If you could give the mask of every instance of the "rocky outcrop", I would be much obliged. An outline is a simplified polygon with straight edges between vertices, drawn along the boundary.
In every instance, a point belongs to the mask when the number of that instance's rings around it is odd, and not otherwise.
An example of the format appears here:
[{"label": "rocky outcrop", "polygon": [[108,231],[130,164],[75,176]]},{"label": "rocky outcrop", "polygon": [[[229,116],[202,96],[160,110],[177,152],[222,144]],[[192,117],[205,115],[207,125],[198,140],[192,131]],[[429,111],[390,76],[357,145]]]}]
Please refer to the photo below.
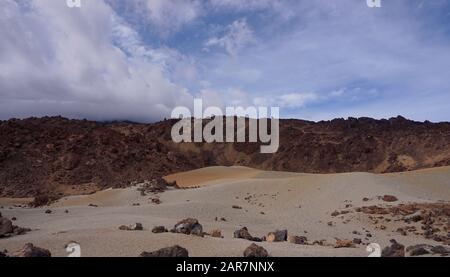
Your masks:
[{"label": "rocky outcrop", "polygon": [[[59,197],[70,194],[90,193],[111,187],[119,188],[158,179],[168,174],[215,165],[240,165],[265,170],[274,170],[313,173],[367,172],[394,172],[450,165],[450,123],[413,122],[400,117],[387,120],[376,120],[368,118],[354,118],[315,122],[296,120],[280,120],[280,145],[278,153],[261,156],[259,143],[237,143],[193,144],[186,148],[171,142],[171,129],[176,120],[168,120],[152,124],[137,124],[129,122],[94,122],[83,120],[71,120],[59,117],[0,120],[0,197],[34,197],[40,195],[49,195]],[[38,206],[48,201],[37,201]],[[149,191],[155,191],[152,184]],[[157,185],[156,191],[163,190]],[[86,187],[79,184],[91,184]]]},{"label": "rocky outcrop", "polygon": [[156,251],[150,252],[142,252],[139,257],[189,257],[189,253],[188,250],[180,246],[176,245],[174,246],[160,249]]}]

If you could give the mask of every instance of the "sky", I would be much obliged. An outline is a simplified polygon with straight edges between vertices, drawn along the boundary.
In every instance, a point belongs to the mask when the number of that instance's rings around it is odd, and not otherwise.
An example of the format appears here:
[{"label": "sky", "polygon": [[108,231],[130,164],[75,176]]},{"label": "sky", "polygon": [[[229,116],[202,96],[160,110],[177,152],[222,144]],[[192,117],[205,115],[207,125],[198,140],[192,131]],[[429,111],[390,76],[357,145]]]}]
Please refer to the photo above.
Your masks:
[{"label": "sky", "polygon": [[369,8],[365,0],[203,0],[81,0],[80,8],[69,8],[64,0],[0,0],[0,119],[63,115],[70,118],[85,118],[93,120],[126,120],[150,122],[169,117],[175,106],[192,107],[194,98],[202,98],[205,106],[278,106],[282,118],[296,118],[316,121],[350,117],[390,118],[399,115],[418,121],[450,121],[450,0],[381,0],[382,8]]}]

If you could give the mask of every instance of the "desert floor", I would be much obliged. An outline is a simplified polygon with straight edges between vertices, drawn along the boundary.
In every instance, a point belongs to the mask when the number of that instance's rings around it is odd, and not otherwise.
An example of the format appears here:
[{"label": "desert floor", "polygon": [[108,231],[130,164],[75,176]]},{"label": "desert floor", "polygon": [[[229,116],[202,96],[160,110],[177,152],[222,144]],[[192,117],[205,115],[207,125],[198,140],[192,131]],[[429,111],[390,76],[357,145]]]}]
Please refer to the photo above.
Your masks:
[{"label": "desert floor", "polygon": [[[17,207],[30,199],[0,199],[1,213],[6,218],[16,217],[15,225],[34,229],[26,234],[0,240],[0,250],[7,249],[10,254],[29,242],[50,250],[53,256],[67,256],[65,245],[74,240],[81,245],[82,256],[126,256],[135,257],[144,251],[151,251],[177,244],[189,250],[190,256],[242,256],[244,250],[252,242],[233,238],[233,232],[246,225],[252,235],[261,237],[277,229],[287,229],[290,235],[306,236],[309,242],[325,240],[324,245],[298,245],[286,242],[278,243],[257,243],[266,248],[271,256],[367,256],[366,243],[378,243],[383,247],[389,245],[389,240],[394,239],[406,246],[424,243],[434,245],[439,243],[414,234],[403,236],[395,230],[405,224],[394,220],[384,223],[383,229],[365,214],[354,212],[355,207],[374,205],[397,205],[403,203],[433,203],[450,200],[450,168],[446,167],[402,173],[378,175],[365,173],[331,174],[325,175],[259,171],[241,167],[213,167],[167,176],[167,180],[174,180],[185,189],[172,188],[158,195],[162,204],[153,204],[150,198],[156,197],[151,195],[141,196],[136,187],[116,190],[109,189],[92,195],[67,197],[48,207],[34,209]],[[219,228],[225,238],[199,237],[171,233],[155,234],[151,233],[153,226],[163,225],[170,230],[178,221],[190,217],[198,219],[206,232]],[[363,243],[350,248],[334,248],[336,239],[349,240],[360,238]],[[138,222],[143,224],[145,231],[122,231],[117,228],[121,225],[130,225]],[[392,195],[400,199],[394,203],[386,203],[378,197],[384,195]],[[335,211],[350,210],[347,214],[336,216],[330,215]],[[51,208],[52,214],[44,213]],[[236,209],[232,207],[239,206],[243,209]]]}]

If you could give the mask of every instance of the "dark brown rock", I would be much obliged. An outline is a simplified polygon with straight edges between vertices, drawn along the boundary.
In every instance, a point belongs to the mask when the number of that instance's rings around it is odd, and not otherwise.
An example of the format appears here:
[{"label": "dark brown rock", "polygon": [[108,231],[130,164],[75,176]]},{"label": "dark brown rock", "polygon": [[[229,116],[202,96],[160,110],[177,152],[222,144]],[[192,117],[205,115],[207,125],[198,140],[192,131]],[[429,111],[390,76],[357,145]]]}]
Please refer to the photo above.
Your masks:
[{"label": "dark brown rock", "polygon": [[253,243],[247,248],[245,250],[243,255],[246,257],[264,258],[269,256],[269,255],[266,249]]},{"label": "dark brown rock", "polygon": [[0,217],[0,238],[8,234],[13,232],[13,226],[12,222],[8,219],[3,217]]},{"label": "dark brown rock", "polygon": [[165,233],[169,231],[163,226],[157,226],[152,229],[152,233]]},{"label": "dark brown rock", "polygon": [[409,251],[410,256],[420,256],[430,254],[430,253],[427,249],[431,248],[430,247],[429,245],[414,245],[416,246],[411,246],[406,249],[407,251],[408,253]]},{"label": "dark brown rock", "polygon": [[30,243],[27,243],[22,249],[12,254],[13,257],[28,257],[26,258],[33,257],[51,257],[51,254],[49,250],[37,247]]},{"label": "dark brown rock", "polygon": [[139,257],[189,257],[189,255],[188,250],[180,246],[176,245],[172,247],[163,248],[153,252],[142,252]]},{"label": "dark brown rock", "polygon": [[234,234],[234,238],[243,239],[253,241],[254,238],[253,237],[249,232],[247,228],[248,227],[244,227],[240,229],[235,231]]},{"label": "dark brown rock", "polygon": [[390,195],[384,195],[382,198],[383,201],[388,202],[394,202],[398,201],[398,198],[394,196]]},{"label": "dark brown rock", "polygon": [[400,244],[395,240],[391,240],[391,246],[385,247],[382,251],[382,257],[405,257],[405,246],[401,244]]}]

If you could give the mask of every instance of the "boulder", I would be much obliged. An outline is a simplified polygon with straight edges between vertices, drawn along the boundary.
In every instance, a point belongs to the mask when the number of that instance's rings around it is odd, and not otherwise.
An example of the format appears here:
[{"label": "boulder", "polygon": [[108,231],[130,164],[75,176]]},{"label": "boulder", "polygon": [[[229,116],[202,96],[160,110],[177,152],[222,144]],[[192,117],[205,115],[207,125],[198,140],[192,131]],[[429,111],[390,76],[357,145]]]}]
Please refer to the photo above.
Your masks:
[{"label": "boulder", "polygon": [[382,251],[382,257],[405,257],[405,246],[401,244],[400,244],[395,240],[393,239],[389,242],[391,242],[391,246],[385,247]]},{"label": "boulder", "polygon": [[16,257],[51,257],[51,254],[49,250],[37,247],[36,247],[31,243],[27,243],[22,249],[12,254],[14,255],[11,256]]},{"label": "boulder", "polygon": [[189,255],[188,250],[184,248],[177,245],[176,245],[172,247],[163,248],[153,252],[142,252],[139,257],[189,257]]},{"label": "boulder", "polygon": [[163,226],[157,226],[152,229],[152,233],[158,234],[159,233],[165,233],[169,231]]},{"label": "boulder", "polygon": [[362,244],[362,239],[358,238],[354,238],[353,241],[354,244]]},{"label": "boulder", "polygon": [[288,233],[288,231],[286,230],[277,230],[274,232],[269,233],[266,237],[266,241],[269,242],[282,242],[287,241]]},{"label": "boulder", "polygon": [[8,234],[13,232],[13,227],[12,223],[9,219],[2,217],[0,217],[0,237],[2,237]]},{"label": "boulder", "polygon": [[234,238],[243,239],[253,241],[254,238],[253,237],[249,232],[247,228],[248,227],[244,227],[240,229],[235,231],[234,234]]},{"label": "boulder", "polygon": [[199,223],[197,219],[192,218],[188,218],[181,221],[177,223],[171,231],[175,233],[180,233],[188,235],[192,235],[203,236],[203,228],[201,224]]},{"label": "boulder", "polygon": [[435,246],[431,248],[430,251],[435,254],[447,255],[450,254],[450,249],[449,247],[441,246]]},{"label": "boulder", "polygon": [[252,257],[259,258],[268,257],[269,255],[266,249],[253,243],[249,247],[245,249],[244,254],[243,252],[244,257]]}]

